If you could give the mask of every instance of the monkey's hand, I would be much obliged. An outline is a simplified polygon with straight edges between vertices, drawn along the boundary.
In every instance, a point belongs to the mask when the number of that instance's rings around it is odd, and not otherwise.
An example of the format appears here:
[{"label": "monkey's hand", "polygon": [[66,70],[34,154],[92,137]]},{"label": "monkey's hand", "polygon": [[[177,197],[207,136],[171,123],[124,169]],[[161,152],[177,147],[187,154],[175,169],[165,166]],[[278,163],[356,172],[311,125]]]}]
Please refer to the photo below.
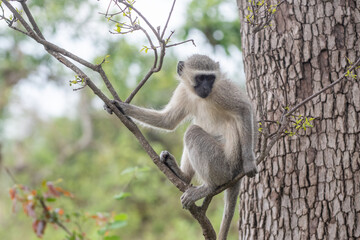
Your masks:
[{"label": "monkey's hand", "polygon": [[243,170],[244,174],[248,176],[249,177],[254,177],[258,171],[254,154],[252,153],[244,155],[243,156],[242,158],[243,162]]},{"label": "monkey's hand", "polygon": [[[127,104],[122,102],[121,102],[117,100],[113,100],[111,101],[113,105],[114,104],[119,110],[121,112],[125,115],[125,111],[124,113],[122,106],[124,104]],[[114,113],[113,112],[112,110],[108,105],[104,104],[103,106],[104,110],[105,110],[110,114]]]}]

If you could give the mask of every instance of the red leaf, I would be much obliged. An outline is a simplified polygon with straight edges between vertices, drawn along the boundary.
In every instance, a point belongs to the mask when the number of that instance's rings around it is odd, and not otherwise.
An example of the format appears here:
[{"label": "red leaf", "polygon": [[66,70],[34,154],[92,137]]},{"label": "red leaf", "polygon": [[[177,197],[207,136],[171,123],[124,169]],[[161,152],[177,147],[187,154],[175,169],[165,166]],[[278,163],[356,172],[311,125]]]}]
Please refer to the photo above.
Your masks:
[{"label": "red leaf", "polygon": [[26,204],[27,214],[27,215],[33,218],[36,218],[36,214],[34,210],[35,208],[35,207],[33,202],[29,202]]},{"label": "red leaf", "polygon": [[16,198],[16,190],[14,188],[10,188],[9,191],[9,193],[12,201],[13,200]]},{"label": "red leaf", "polygon": [[33,229],[34,231],[37,236],[37,237],[42,238],[43,235],[46,227],[46,221],[42,220],[39,220],[37,219],[33,221]]},{"label": "red leaf", "polygon": [[64,214],[64,210],[60,208],[56,208],[55,211],[57,214],[62,215]]},{"label": "red leaf", "polygon": [[12,211],[15,212],[16,202],[17,204],[17,199],[16,190],[14,188],[10,188],[12,189],[9,189],[9,193],[12,201]]},{"label": "red leaf", "polygon": [[58,197],[60,196],[60,193],[57,191],[52,182],[47,182],[47,186],[49,190],[49,191],[53,196]]},{"label": "red leaf", "polygon": [[55,189],[59,192],[63,193],[65,195],[63,196],[72,197],[70,198],[74,197],[73,194],[72,194],[69,192],[65,190],[60,187],[56,187]]}]

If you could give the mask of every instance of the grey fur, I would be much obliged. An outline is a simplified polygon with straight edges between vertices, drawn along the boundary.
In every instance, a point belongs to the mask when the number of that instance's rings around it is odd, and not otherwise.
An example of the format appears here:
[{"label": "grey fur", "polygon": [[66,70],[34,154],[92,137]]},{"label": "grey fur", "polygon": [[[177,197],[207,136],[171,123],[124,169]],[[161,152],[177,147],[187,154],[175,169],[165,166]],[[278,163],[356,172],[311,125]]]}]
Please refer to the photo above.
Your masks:
[{"label": "grey fur", "polygon": [[[254,121],[254,116],[251,104],[247,97],[238,86],[223,77],[219,68],[219,64],[208,57],[203,55],[193,55],[180,65],[180,82],[167,106],[161,111],[146,109],[120,102],[115,103],[127,115],[149,126],[172,130],[187,117],[192,118],[192,124],[187,130],[184,137],[184,148],[180,167],[178,167],[174,157],[166,151],[162,152],[160,156],[162,161],[180,178],[189,184],[196,172],[203,184],[199,186],[190,186],[180,198],[184,208],[188,208],[194,202],[208,195],[218,186],[226,183],[242,172],[251,177],[257,173],[257,169],[253,150],[257,131]],[[231,220],[233,216],[239,189],[239,184],[225,190],[225,207],[223,219],[218,239],[226,239]],[[211,92],[206,98],[199,98],[194,90],[194,77],[200,72],[211,72],[217,76]]]}]

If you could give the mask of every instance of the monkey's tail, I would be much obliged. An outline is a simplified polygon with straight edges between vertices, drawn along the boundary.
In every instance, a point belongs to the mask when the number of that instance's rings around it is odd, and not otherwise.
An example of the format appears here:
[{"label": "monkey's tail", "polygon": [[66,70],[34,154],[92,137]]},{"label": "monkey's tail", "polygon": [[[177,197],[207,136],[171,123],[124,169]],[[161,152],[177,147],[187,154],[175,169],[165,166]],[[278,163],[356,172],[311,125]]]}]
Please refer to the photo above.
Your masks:
[{"label": "monkey's tail", "polygon": [[239,195],[240,181],[237,184],[225,190],[224,203],[225,201],[223,216],[220,229],[218,240],[226,240],[227,236],[230,226],[234,213],[238,196]]}]

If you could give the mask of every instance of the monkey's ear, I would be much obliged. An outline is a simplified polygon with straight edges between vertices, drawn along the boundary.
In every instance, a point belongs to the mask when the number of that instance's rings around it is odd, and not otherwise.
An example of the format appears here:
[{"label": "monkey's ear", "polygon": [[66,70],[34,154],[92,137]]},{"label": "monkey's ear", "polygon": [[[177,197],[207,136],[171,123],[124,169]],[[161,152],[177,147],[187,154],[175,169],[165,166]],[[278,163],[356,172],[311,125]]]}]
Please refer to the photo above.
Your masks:
[{"label": "monkey's ear", "polygon": [[179,61],[177,67],[177,72],[180,77],[182,74],[182,73],[184,66],[184,61]]}]

